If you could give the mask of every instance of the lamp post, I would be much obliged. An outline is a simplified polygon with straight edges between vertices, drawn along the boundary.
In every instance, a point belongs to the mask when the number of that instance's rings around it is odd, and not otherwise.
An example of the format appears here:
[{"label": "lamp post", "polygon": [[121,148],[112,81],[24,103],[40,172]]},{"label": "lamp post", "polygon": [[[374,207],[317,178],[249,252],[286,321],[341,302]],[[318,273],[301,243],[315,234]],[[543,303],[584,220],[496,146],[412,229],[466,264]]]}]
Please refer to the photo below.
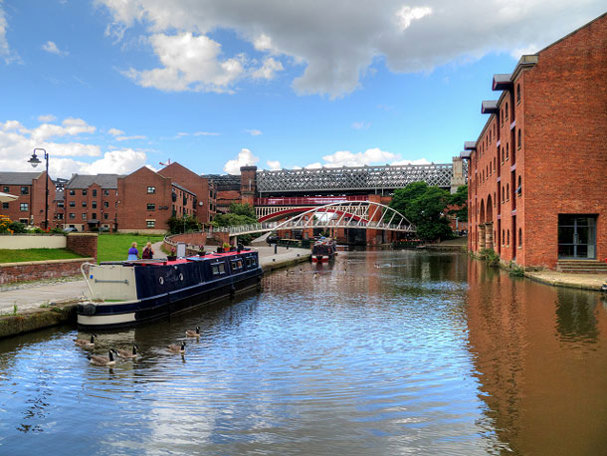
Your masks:
[{"label": "lamp post", "polygon": [[49,178],[48,173],[49,160],[49,156],[45,149],[41,148],[34,148],[33,153],[31,157],[28,161],[34,168],[41,163],[36,154],[36,151],[44,151],[44,158],[46,161],[46,168],[45,197],[45,217],[44,226],[45,230],[48,230],[48,200],[49,196],[48,183]]}]

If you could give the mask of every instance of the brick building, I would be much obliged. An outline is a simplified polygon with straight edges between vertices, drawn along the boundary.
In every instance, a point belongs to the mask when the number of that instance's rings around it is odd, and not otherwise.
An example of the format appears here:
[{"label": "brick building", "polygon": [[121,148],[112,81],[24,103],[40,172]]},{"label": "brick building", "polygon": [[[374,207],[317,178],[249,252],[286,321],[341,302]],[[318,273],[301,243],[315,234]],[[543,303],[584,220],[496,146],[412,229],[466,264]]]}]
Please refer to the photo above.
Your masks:
[{"label": "brick building", "polygon": [[467,142],[461,157],[471,159],[468,169],[469,195],[469,249],[476,252],[490,247],[506,262],[513,261],[522,266],[560,267],[559,261],[575,259],[590,262],[607,258],[607,108],[607,13],[536,53],[523,56],[511,74],[495,74],[492,89],[501,93],[496,101],[482,101],[481,113],[490,115],[476,142]]},{"label": "brick building", "polygon": [[158,174],[171,179],[175,183],[193,193],[195,198],[195,209],[193,214],[200,223],[207,224],[212,221],[216,213],[215,191],[213,183],[210,179],[196,174],[175,161],[159,171]]},{"label": "brick building", "polygon": [[18,196],[16,200],[9,202],[2,203],[2,214],[8,216],[11,220],[18,221],[27,225],[44,226],[45,212],[45,207],[46,179],[48,179],[48,189],[49,193],[48,208],[48,215],[49,229],[57,225],[53,225],[54,213],[55,185],[51,179],[47,176],[45,171],[40,172],[0,172],[0,191]]},{"label": "brick building", "polygon": [[130,232],[134,231],[154,233],[165,233],[168,229],[168,221],[171,216],[182,217],[186,215],[196,216],[197,201],[196,194],[189,189],[173,181],[172,177],[166,177],[146,167],[142,167],[129,175],[118,177],[117,230],[121,232]]},{"label": "brick building", "polygon": [[120,176],[116,174],[109,174],[87,175],[74,174],[70,180],[64,185],[63,200],[56,198],[56,218],[61,220],[64,228],[70,227],[81,231],[114,231],[117,223],[117,213],[116,209],[118,198],[118,190],[117,181]]}]

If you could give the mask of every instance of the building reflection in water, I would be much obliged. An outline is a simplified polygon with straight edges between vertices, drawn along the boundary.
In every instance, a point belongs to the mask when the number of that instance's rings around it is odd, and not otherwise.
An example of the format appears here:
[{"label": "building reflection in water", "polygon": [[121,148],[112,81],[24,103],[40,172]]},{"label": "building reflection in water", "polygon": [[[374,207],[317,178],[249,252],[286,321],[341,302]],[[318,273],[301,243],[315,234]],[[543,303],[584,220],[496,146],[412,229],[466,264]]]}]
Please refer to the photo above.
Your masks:
[{"label": "building reflection in water", "polygon": [[607,447],[607,377],[605,369],[596,369],[607,361],[607,312],[600,302],[601,297],[596,292],[551,287],[525,279],[511,278],[504,271],[487,268],[482,262],[470,261],[468,267],[469,287],[467,309],[470,351],[473,355],[483,400],[488,406],[486,414],[491,419],[501,441],[508,444],[515,455],[592,455],[605,454]]}]

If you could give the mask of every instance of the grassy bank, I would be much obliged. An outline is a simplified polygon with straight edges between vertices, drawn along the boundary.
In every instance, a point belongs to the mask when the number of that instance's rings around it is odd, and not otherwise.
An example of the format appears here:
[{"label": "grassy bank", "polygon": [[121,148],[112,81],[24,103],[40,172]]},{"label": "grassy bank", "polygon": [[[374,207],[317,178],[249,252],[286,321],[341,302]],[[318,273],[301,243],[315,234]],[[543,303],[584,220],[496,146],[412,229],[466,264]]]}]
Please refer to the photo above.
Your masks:
[{"label": "grassy bank", "polygon": [[132,234],[102,233],[98,237],[98,247],[97,252],[98,258],[98,262],[107,261],[123,261],[127,259],[128,252],[132,242],[137,242],[138,248],[140,254],[148,241],[153,243],[163,241],[164,235]]},{"label": "grassy bank", "polygon": [[51,249],[38,248],[34,249],[22,249],[18,250],[0,249],[0,263],[24,262],[35,261],[43,261],[65,259],[70,259],[81,258],[82,256],[66,249]]}]

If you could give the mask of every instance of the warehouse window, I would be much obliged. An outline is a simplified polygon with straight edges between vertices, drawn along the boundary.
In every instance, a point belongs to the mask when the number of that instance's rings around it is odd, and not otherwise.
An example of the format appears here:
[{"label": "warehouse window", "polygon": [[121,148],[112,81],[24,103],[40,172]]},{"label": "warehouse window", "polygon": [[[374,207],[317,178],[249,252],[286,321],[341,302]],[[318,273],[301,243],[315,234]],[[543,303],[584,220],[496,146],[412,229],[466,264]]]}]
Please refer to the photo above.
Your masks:
[{"label": "warehouse window", "polygon": [[155,186],[148,186],[147,189],[147,193],[150,194],[155,194],[156,190]]}]

